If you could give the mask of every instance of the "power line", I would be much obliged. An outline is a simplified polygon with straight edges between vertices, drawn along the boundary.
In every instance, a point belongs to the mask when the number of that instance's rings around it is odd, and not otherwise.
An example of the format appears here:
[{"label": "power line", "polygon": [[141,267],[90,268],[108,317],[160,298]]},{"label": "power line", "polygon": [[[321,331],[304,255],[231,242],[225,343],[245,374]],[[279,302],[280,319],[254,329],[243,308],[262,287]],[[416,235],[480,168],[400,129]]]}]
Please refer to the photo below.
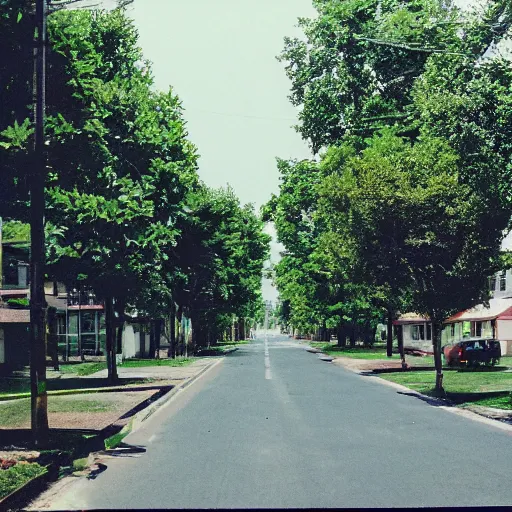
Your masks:
[{"label": "power line", "polygon": [[191,108],[185,107],[184,109],[186,113],[186,111],[199,112],[211,114],[226,117],[245,118],[250,119],[273,120],[278,121],[282,120],[298,122],[296,118],[273,117],[267,116],[259,116],[246,114],[242,114],[223,112],[214,111],[202,109]]}]

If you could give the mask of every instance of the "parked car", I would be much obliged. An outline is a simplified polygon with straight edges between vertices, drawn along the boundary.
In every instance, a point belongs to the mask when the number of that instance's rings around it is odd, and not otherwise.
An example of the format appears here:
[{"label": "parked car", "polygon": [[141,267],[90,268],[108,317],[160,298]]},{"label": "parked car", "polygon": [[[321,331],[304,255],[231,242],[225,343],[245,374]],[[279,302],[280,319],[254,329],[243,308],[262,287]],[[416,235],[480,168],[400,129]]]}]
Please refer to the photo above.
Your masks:
[{"label": "parked car", "polygon": [[467,338],[455,343],[444,346],[442,349],[446,362],[447,366],[476,366],[482,363],[488,365],[494,366],[499,362],[501,355],[501,349],[500,342],[494,339],[478,338]]}]

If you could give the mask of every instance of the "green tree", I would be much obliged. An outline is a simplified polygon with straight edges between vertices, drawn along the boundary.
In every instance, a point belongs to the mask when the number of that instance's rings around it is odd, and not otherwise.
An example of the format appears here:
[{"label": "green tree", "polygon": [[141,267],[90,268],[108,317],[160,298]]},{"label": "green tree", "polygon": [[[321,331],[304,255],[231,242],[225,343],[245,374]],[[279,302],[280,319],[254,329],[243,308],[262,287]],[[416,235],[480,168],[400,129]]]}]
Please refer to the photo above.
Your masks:
[{"label": "green tree", "polygon": [[379,287],[388,288],[394,296],[407,294],[412,310],[429,316],[433,326],[433,348],[437,375],[436,388],[442,391],[441,332],[443,321],[456,312],[470,307],[489,297],[486,288],[487,277],[496,271],[499,261],[501,226],[493,223],[495,213],[486,208],[484,198],[464,182],[459,171],[461,161],[445,140],[424,135],[413,145],[388,130],[370,140],[369,147],[360,154],[344,161],[341,170],[326,179],[323,190],[324,196],[339,217],[331,225],[337,225],[345,244],[353,250],[364,282]]}]

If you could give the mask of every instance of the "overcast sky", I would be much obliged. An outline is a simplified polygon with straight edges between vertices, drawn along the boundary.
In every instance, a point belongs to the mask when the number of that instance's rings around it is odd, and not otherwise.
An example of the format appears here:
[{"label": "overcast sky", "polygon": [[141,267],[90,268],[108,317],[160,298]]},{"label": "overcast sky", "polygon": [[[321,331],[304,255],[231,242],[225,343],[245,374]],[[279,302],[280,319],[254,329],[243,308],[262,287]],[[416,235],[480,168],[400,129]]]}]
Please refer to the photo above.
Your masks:
[{"label": "overcast sky", "polygon": [[[310,0],[144,0],[135,2],[129,10],[140,33],[140,44],[146,58],[152,61],[156,88],[164,90],[171,85],[183,102],[190,138],[197,145],[200,156],[199,175],[208,186],[218,187],[230,184],[243,203],[252,202],[258,208],[270,198],[271,192],[278,192],[278,175],[275,162],[276,157],[304,159],[311,156],[309,149],[292,127],[296,120],[297,111],[288,100],[290,84],[283,67],[275,58],[283,48],[283,37],[301,34],[295,26],[299,16],[312,16],[314,12]],[[264,285],[265,299],[275,300],[277,293],[267,281]],[[280,248],[272,243],[272,260],[277,261]]]}]

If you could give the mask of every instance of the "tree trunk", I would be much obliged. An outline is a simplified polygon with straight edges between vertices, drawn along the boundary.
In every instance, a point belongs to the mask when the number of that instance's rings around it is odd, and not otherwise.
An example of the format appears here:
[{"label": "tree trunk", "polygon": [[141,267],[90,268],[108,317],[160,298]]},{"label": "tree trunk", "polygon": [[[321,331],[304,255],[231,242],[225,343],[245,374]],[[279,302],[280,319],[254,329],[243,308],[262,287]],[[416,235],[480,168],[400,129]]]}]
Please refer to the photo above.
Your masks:
[{"label": "tree trunk", "polygon": [[149,327],[149,332],[150,340],[148,358],[150,359],[154,359],[155,355],[156,348],[155,331],[155,322],[154,320],[150,320]]},{"label": "tree trunk", "polygon": [[387,356],[390,357],[392,356],[393,340],[393,311],[390,309],[388,309],[387,316]]},{"label": "tree trunk", "polygon": [[116,343],[115,334],[115,320],[113,302],[112,296],[105,299],[105,311],[106,343],[108,378],[109,384],[113,384],[118,380],[117,371],[116,358],[115,341]]},{"label": "tree trunk", "polygon": [[401,360],[402,369],[407,369],[407,364],[405,358],[404,348],[403,341],[403,326],[399,325],[397,329],[398,349],[400,354]]},{"label": "tree trunk", "polygon": [[353,348],[354,348],[356,344],[357,332],[357,324],[354,322],[351,323],[350,336],[350,347]]},{"label": "tree trunk", "polygon": [[338,347],[346,347],[346,329],[344,324],[342,323],[341,322],[338,326],[337,331],[337,343]]},{"label": "tree trunk", "polygon": [[442,366],[441,347],[442,321],[436,320],[434,315],[429,316],[432,320],[432,339],[434,355],[434,361],[436,373],[436,385],[435,389],[437,393],[444,395]]},{"label": "tree trunk", "polygon": [[175,351],[176,341],[176,315],[175,304],[172,300],[171,305],[169,323],[170,334],[169,337],[169,342],[168,357],[175,359],[176,354],[176,349]]},{"label": "tree trunk", "polygon": [[238,322],[239,338],[239,340],[244,340],[246,339],[245,326],[245,321],[242,317]]},{"label": "tree trunk", "polygon": [[158,319],[156,322],[155,327],[155,336],[156,350],[155,357],[160,360],[160,346],[161,342],[162,326],[162,319]]},{"label": "tree trunk", "polygon": [[30,177],[30,233],[31,237],[30,264],[30,371],[31,393],[31,427],[34,443],[38,446],[42,447],[47,444],[49,431],[48,426],[47,401],[45,328],[46,314],[46,305],[44,289],[45,240],[44,235],[44,219],[45,201],[44,192],[46,172],[45,144],[45,112],[46,26],[46,0],[37,0],[35,23],[37,30],[37,37],[35,41],[34,54],[33,92],[34,98],[34,124],[35,130],[33,154],[33,164]]}]

